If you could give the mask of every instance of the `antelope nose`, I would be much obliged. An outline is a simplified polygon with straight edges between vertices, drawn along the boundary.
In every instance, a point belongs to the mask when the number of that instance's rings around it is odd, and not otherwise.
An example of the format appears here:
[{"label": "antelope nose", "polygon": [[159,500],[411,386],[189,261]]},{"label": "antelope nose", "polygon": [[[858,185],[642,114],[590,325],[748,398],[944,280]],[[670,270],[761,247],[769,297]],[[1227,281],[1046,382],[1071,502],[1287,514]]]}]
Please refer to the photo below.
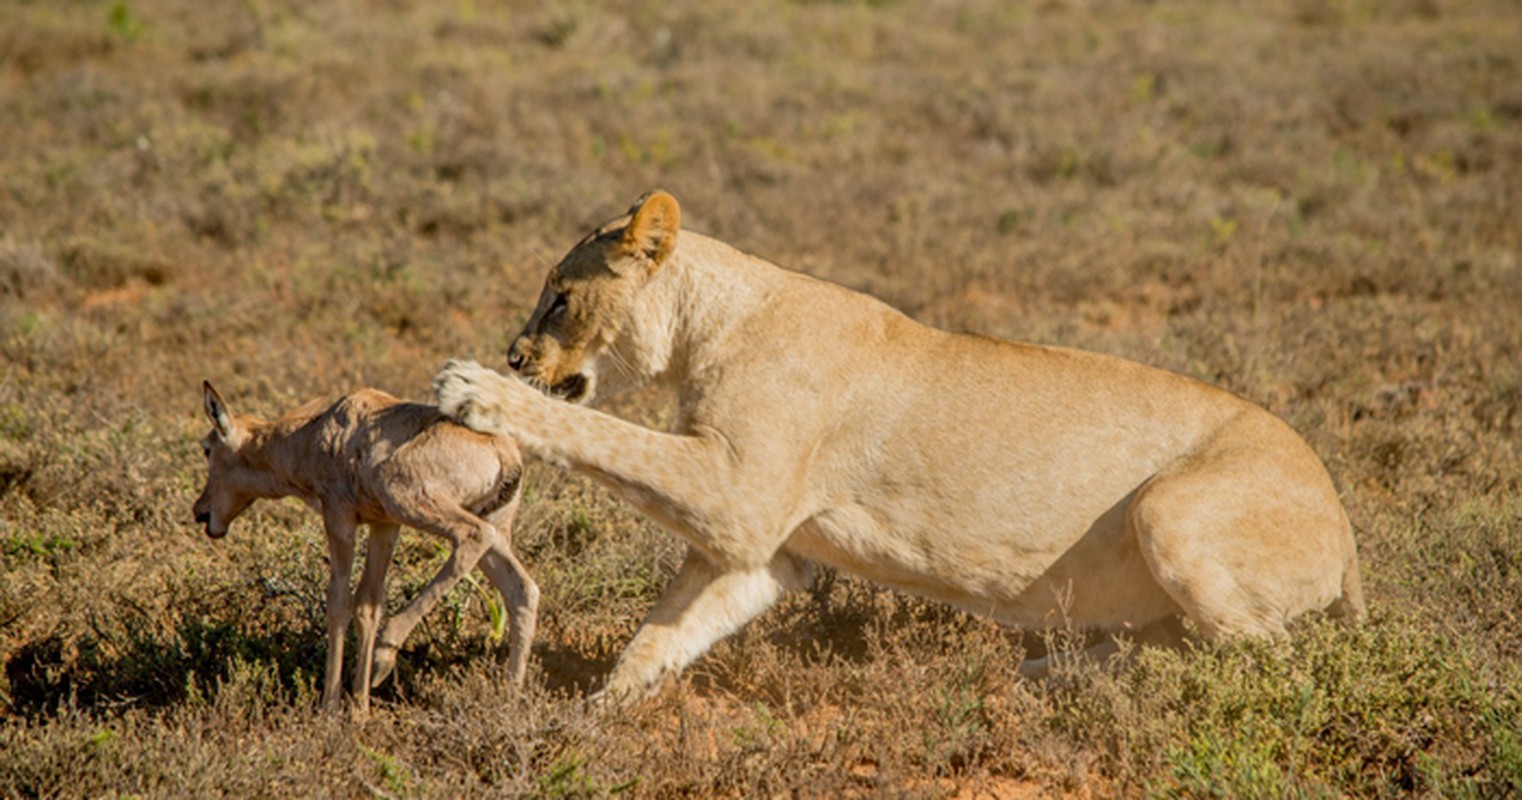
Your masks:
[{"label": "antelope nose", "polygon": [[195,521],[197,524],[204,525],[209,524],[210,520],[210,516],[209,512],[198,512],[195,516]]},{"label": "antelope nose", "polygon": [[525,358],[519,345],[519,341],[515,340],[509,349],[507,357],[507,362],[510,368],[516,371],[521,369],[525,362]]}]

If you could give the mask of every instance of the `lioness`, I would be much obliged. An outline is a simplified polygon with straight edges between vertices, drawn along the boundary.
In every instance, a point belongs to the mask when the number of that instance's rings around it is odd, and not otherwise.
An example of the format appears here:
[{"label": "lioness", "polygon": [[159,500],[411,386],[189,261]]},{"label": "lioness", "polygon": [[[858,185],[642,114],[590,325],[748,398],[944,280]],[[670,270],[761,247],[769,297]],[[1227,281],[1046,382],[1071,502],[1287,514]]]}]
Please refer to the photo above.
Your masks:
[{"label": "lioness", "polygon": [[[691,544],[685,563],[620,658],[603,692],[618,697],[649,691],[805,580],[807,562],[822,563],[1014,625],[1039,628],[1060,621],[1107,630],[1155,628],[1183,614],[1206,636],[1282,633],[1288,619],[1313,609],[1356,617],[1363,605],[1354,539],[1326,468],[1288,425],[1256,405],[1200,382],[1114,357],[945,332],[922,325],[874,298],[772,265],[703,235],[679,230],[680,208],[671,195],[656,191],[579,242],[550,272],[536,309],[509,351],[508,364],[541,391],[470,362],[450,361],[434,379],[440,408],[473,429],[512,434],[527,454],[593,477]],[[659,433],[578,405],[610,391],[657,380],[674,386],[680,405],[674,433]]]}]

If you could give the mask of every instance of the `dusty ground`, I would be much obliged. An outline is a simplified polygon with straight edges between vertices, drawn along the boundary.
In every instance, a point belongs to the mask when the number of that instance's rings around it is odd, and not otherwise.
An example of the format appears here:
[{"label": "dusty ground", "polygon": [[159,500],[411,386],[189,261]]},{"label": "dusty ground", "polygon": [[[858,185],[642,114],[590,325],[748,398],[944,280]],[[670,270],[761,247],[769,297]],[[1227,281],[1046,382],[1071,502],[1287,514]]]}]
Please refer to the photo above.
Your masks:
[{"label": "dusty ground", "polygon": [[[1153,794],[1502,796],[1522,792],[1522,452],[1522,13],[1508,0],[1170,2],[429,3],[127,0],[0,5],[0,795],[714,795],[1097,796]],[[416,634],[369,720],[318,715],[324,555],[318,522],[294,502],[263,506],[220,542],[205,541],[188,518],[203,472],[198,383],[210,377],[238,407],[267,414],[367,383],[419,400],[443,359],[465,355],[494,363],[530,308],[545,268],[585,231],[656,185],[682,199],[685,223],[779,263],[873,293],[933,325],[1114,353],[1219,383],[1284,415],[1329,463],[1357,529],[1374,614],[1356,631],[1309,621],[1287,642],[1144,654],[1119,675],[1074,672],[1043,686],[1020,682],[1012,667],[1034,639],[839,576],[791,599],[700,661],[674,689],[629,714],[603,715],[582,705],[681,555],[673,539],[584,481],[536,468],[516,542],[546,592],[532,685],[520,694],[502,680],[485,593],[466,585]],[[444,556],[420,537],[402,546],[391,601],[414,593]],[[664,397],[641,393],[614,408],[651,425],[668,418]]]}]

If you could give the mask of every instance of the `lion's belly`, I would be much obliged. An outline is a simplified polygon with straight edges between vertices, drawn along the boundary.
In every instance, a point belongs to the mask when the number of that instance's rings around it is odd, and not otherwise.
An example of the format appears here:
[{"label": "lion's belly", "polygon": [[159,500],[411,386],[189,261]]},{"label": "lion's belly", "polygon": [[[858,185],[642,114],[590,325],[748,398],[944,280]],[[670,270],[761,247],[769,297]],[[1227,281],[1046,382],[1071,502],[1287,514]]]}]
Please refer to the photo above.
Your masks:
[{"label": "lion's belly", "polygon": [[913,384],[901,392],[884,392],[856,407],[860,424],[842,426],[817,468],[823,510],[801,525],[785,546],[807,557],[897,588],[1026,627],[1061,623],[1105,627],[1147,623],[1180,610],[1151,573],[1126,522],[1126,509],[1137,490],[1160,471],[1188,456],[1223,423],[1249,407],[1234,397],[1169,374],[1117,359],[968,340],[977,364],[952,362],[945,373],[959,378],[953,393],[942,383]]},{"label": "lion's belly", "polygon": [[1123,503],[1119,503],[1078,529],[1035,532],[1016,518],[986,518],[981,525],[965,519],[946,519],[946,526],[915,525],[902,514],[852,505],[817,514],[797,529],[785,547],[804,557],[913,594],[939,600],[1004,623],[1026,627],[1043,627],[1070,623],[1076,626],[1110,628],[1143,624],[1177,612],[1178,607],[1153,578],[1123,522]]}]

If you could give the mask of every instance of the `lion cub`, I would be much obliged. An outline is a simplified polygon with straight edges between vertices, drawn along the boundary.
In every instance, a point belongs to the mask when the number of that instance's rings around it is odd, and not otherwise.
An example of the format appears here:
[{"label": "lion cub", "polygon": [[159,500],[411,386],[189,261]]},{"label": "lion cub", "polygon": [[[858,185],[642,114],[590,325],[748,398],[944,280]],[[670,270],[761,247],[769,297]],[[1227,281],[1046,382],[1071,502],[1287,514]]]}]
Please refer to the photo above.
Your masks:
[{"label": "lion cub", "polygon": [[[320,411],[313,403],[270,422],[250,415],[234,415],[209,382],[203,384],[204,410],[214,427],[201,443],[209,464],[208,480],[194,507],[195,519],[214,540],[225,536],[232,521],[256,499],[298,496],[323,515],[329,552],[328,637],[324,703],[330,710],[339,703],[345,632],[352,616],[356,618],[358,653],[352,680],[358,708],[366,711],[370,686],[379,684],[391,673],[398,647],[424,615],[478,562],[499,592],[510,615],[509,664],[511,677],[521,684],[536,623],[538,588],[510,549],[509,530],[520,499],[521,456],[512,438],[477,433],[450,421],[431,406],[405,403],[379,390],[359,389]],[[442,536],[455,546],[441,570],[405,610],[392,617],[376,643],[376,628],[384,606],[384,581],[401,524]],[[349,581],[358,524],[370,525],[368,550],[356,605]]]}]

